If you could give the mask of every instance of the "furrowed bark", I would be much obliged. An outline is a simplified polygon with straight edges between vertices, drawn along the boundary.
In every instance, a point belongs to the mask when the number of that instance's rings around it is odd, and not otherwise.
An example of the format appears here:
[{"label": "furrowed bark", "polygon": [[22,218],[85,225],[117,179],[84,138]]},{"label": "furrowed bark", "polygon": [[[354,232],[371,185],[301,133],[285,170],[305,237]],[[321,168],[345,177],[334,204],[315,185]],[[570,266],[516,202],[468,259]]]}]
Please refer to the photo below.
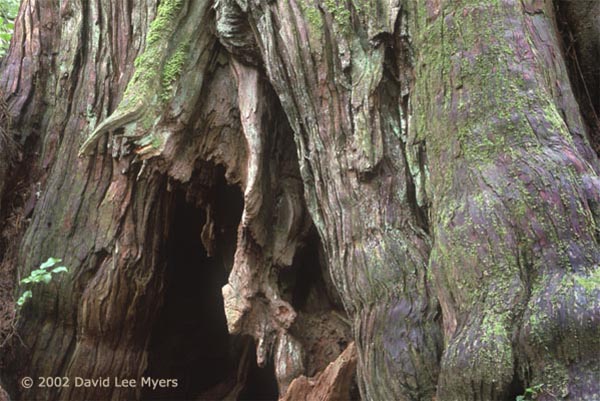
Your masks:
[{"label": "furrowed bark", "polygon": [[[48,399],[240,398],[251,397],[255,361],[269,370],[279,397],[333,399],[350,395],[354,365],[354,345],[341,354],[354,336],[359,390],[365,400],[504,400],[536,388],[538,399],[591,399],[600,392],[595,379],[600,372],[593,350],[600,349],[599,267],[600,263],[600,163],[593,149],[595,129],[579,86],[570,84],[554,11],[550,0],[433,0],[319,1],[171,0],[132,2],[44,2],[24,0],[0,80],[24,155],[21,164],[9,171],[0,161],[0,188],[7,177],[19,177],[32,194],[5,194],[13,214],[23,209],[13,247],[1,257],[3,273],[17,266],[21,279],[48,257],[61,257],[70,271],[48,285],[34,287],[34,296],[22,311],[17,332],[24,341],[3,352],[3,383],[21,399]],[[202,248],[194,278],[217,284],[217,302],[206,295],[182,321],[218,306],[224,347],[226,376],[198,387],[184,382],[177,393],[152,394],[125,388],[18,389],[21,376],[130,377],[177,372],[176,361],[161,358],[186,354],[190,332],[160,336],[172,307],[175,275],[180,226],[190,230],[190,247]],[[573,25],[584,5],[559,2],[567,11],[585,84],[593,83],[594,24]],[[348,325],[331,284],[335,286],[352,327]],[[0,153],[13,153],[0,135]]]},{"label": "furrowed bark", "polygon": [[6,104],[0,92],[0,217],[2,214],[2,200],[7,179],[8,174],[17,158],[18,154],[18,149],[13,137],[12,124],[10,115]]},{"label": "furrowed bark", "polygon": [[[27,399],[127,399],[140,397],[139,389],[108,387],[35,388],[21,391],[15,381],[21,376],[104,377],[140,378],[150,365],[148,351],[159,312],[164,308],[170,226],[176,214],[178,188],[183,188],[186,200],[205,212],[204,226],[196,227],[208,254],[223,260],[223,269],[231,272],[230,284],[241,301],[233,306],[245,316],[230,320],[231,334],[249,334],[256,339],[259,365],[275,359],[277,378],[282,394],[292,378],[324,369],[349,340],[348,330],[329,301],[330,295],[314,283],[305,284],[313,303],[323,304],[317,308],[291,305],[308,302],[294,295],[294,279],[280,277],[285,267],[298,275],[307,267],[294,260],[297,250],[303,247],[311,223],[306,214],[294,146],[288,125],[275,98],[256,70],[231,61],[207,27],[216,24],[208,2],[166,1],[160,3],[94,4],[70,1],[60,10],[51,4],[40,8],[33,0],[23,4],[15,38],[34,47],[13,47],[6,63],[9,73],[4,81],[11,107],[23,128],[21,140],[29,143],[28,152],[44,151],[29,180],[40,180],[40,196],[16,258],[4,258],[3,264],[19,264],[22,278],[49,256],[61,257],[70,272],[51,285],[35,287],[34,297],[23,309],[17,330],[24,342],[4,357],[11,392]],[[222,166],[226,182],[243,188],[245,205],[236,243],[223,245],[223,199],[219,199],[220,171],[216,166]],[[220,383],[221,389],[204,389],[207,398],[219,394],[237,397],[246,386],[249,355],[232,348],[231,355],[239,370],[236,381]],[[48,59],[36,60],[39,42],[24,40],[37,32],[39,20],[31,27],[30,19],[51,20],[48,26],[63,25],[49,38],[59,51]],[[306,357],[303,350],[308,347],[327,352],[323,357]],[[328,333],[316,344],[311,323]],[[40,105],[52,101],[44,116],[38,116]],[[41,75],[46,86],[27,86]],[[132,114],[129,107],[141,102],[142,108]],[[231,304],[226,296],[226,313],[231,317]],[[254,98],[254,90],[263,92],[265,98]]]},{"label": "furrowed bark", "polygon": [[332,278],[354,323],[361,394],[368,399],[418,399],[431,396],[434,392],[440,343],[435,300],[429,296],[426,269],[429,240],[417,217],[409,195],[414,193],[405,155],[400,106],[402,89],[391,71],[385,68],[386,39],[393,38],[399,4],[377,2],[357,11],[355,16],[341,4],[320,5],[316,3],[291,1],[253,5],[237,1],[240,17],[248,14],[266,70],[293,129],[308,208],[323,241]]},{"label": "furrowed bark", "polygon": [[591,378],[600,374],[587,349],[598,349],[600,307],[596,280],[600,255],[598,244],[598,198],[599,194],[598,161],[590,146],[569,85],[561,54],[551,51],[559,46],[550,5],[539,2],[428,1],[414,4],[414,44],[417,52],[414,106],[416,140],[426,140],[430,179],[427,187],[432,201],[433,246],[430,263],[443,311],[446,346],[441,365],[438,399],[503,399],[513,395],[511,385],[516,375],[530,387],[541,385],[539,399],[586,399],[598,393],[598,387]]},{"label": "furrowed bark", "polygon": [[571,81],[582,113],[590,129],[591,141],[596,153],[600,154],[600,71],[597,67],[597,61],[600,57],[600,3],[592,0],[572,1],[555,0],[557,18],[564,42],[563,48],[569,69]]},{"label": "furrowed bark", "polygon": [[[20,266],[21,279],[48,257],[61,257],[71,272],[59,283],[34,289],[34,297],[21,314],[19,333],[26,347],[20,348],[10,370],[14,375],[50,376],[87,366],[86,371],[97,362],[99,371],[114,368],[112,355],[90,354],[84,351],[90,348],[123,350],[122,374],[139,369],[141,350],[130,341],[143,331],[143,314],[129,327],[125,323],[146,300],[139,298],[130,311],[113,309],[118,300],[127,302],[135,291],[110,291],[106,278],[124,278],[137,268],[153,264],[147,273],[150,278],[159,266],[153,259],[155,255],[151,252],[142,257],[136,243],[126,234],[119,239],[120,223],[129,220],[129,226],[142,209],[144,194],[154,198],[161,180],[150,182],[132,198],[134,173],[126,174],[128,161],[114,161],[106,154],[95,159],[78,159],[75,150],[89,126],[89,120],[107,113],[130,73],[124,68],[134,57],[141,44],[132,40],[130,35],[144,35],[148,4],[140,4],[133,10],[126,4],[89,4],[85,2],[68,2],[60,9],[51,4],[26,1],[21,6],[15,39],[21,46],[13,45],[5,65],[3,83],[15,121],[20,127],[21,141],[30,145],[29,152],[42,152],[30,180],[40,181],[40,199],[20,248],[18,259],[2,261]],[[59,396],[58,389],[47,388],[21,394],[25,398],[50,399]],[[93,316],[86,314],[92,304],[101,299],[107,301],[104,305],[114,312],[99,311]],[[89,291],[104,282],[103,296],[96,298]],[[156,204],[153,199],[146,212],[161,204],[159,197]],[[121,256],[120,271],[111,269]],[[118,341],[124,329],[129,340]],[[115,325],[103,325],[113,317]],[[120,75],[108,74],[119,69]],[[149,309],[157,308],[150,300]],[[145,226],[143,222],[139,227],[143,233]],[[86,287],[94,277],[94,285]],[[124,254],[118,255],[119,245]],[[46,49],[57,49],[53,54]]]}]

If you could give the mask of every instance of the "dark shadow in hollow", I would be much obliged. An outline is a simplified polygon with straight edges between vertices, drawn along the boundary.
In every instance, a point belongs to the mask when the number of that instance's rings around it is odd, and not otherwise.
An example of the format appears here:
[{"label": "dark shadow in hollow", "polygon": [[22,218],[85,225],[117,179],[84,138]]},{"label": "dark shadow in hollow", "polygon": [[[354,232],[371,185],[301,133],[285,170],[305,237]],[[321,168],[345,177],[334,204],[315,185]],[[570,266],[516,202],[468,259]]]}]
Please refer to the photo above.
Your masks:
[{"label": "dark shadow in hollow", "polygon": [[256,356],[252,355],[249,368],[247,375],[246,385],[239,398],[240,401],[276,401],[278,398],[278,387],[275,374],[274,365],[271,357],[269,363],[263,368],[258,367],[256,360]]},{"label": "dark shadow in hollow", "polygon": [[345,314],[341,300],[327,270],[322,249],[321,241],[314,225],[308,233],[304,241],[304,245],[297,251],[291,267],[282,271],[280,275],[280,287],[293,289],[290,294],[285,294],[295,310],[310,312],[335,309],[341,314]]},{"label": "dark shadow in hollow", "polygon": [[[221,400],[236,388],[244,388],[239,395],[238,400],[278,400],[278,389],[272,360],[265,368],[259,368],[256,363],[256,357],[252,351],[246,373],[241,376],[244,383],[237,384],[244,346],[251,339],[228,335],[221,288],[226,283],[233,261],[237,232],[243,209],[243,196],[238,187],[226,184],[223,167],[204,162],[186,188],[176,188],[171,202],[164,285],[164,300],[153,327],[149,347],[148,366],[143,376],[158,379],[177,379],[177,386],[172,381],[168,388],[140,386],[142,400]],[[212,256],[208,256],[202,242],[202,230],[207,218],[205,208],[196,204],[210,204],[214,227]]]},{"label": "dark shadow in hollow", "polygon": [[[152,331],[149,352],[148,368],[143,376],[159,379],[177,379],[176,387],[171,381],[169,388],[155,388],[142,387],[142,400],[190,400],[214,388],[232,385],[236,374],[236,359],[232,346],[232,339],[227,330],[221,288],[227,281],[227,273],[220,248],[212,258],[207,255],[201,240],[201,234],[206,218],[204,209],[196,207],[195,203],[186,201],[186,192],[178,188],[174,195],[167,248],[167,264],[165,276],[164,302]],[[228,187],[222,177],[214,188],[206,188],[216,199],[216,220],[227,221],[240,218],[243,205],[240,191],[235,187]],[[235,238],[235,233],[220,232],[218,238]]]},{"label": "dark shadow in hollow", "polygon": [[515,372],[513,379],[507,390],[507,399],[513,400],[517,399],[518,396],[526,394],[525,393],[525,387],[523,382],[519,377],[517,373]]}]

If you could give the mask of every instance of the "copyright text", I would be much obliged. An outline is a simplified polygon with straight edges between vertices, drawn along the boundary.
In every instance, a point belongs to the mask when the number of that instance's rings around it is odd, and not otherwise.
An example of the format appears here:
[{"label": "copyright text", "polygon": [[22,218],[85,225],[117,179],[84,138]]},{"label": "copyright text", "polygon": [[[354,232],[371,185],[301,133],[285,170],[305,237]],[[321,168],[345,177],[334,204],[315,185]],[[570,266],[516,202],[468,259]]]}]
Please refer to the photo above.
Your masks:
[{"label": "copyright text", "polygon": [[143,377],[140,379],[109,377],[88,378],[78,377],[39,377],[35,380],[29,377],[25,377],[21,379],[21,387],[28,388],[35,387],[46,388],[64,388],[68,387],[85,388],[148,388],[155,390],[161,388],[177,388],[179,384],[177,379],[171,379],[147,377]]}]

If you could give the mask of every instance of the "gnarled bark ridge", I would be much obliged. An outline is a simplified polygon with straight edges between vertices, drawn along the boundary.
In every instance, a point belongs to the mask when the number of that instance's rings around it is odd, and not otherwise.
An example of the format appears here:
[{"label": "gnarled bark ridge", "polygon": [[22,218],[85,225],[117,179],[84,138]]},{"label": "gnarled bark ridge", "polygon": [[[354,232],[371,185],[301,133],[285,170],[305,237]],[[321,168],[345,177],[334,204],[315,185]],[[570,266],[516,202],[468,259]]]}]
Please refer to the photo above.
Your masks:
[{"label": "gnarled bark ridge", "polygon": [[[152,352],[160,313],[169,303],[169,281],[175,268],[171,226],[181,219],[181,201],[202,218],[189,220],[206,257],[198,268],[218,268],[229,276],[219,291],[231,341],[223,357],[232,372],[215,382],[177,393],[181,397],[242,398],[250,394],[253,358],[260,367],[271,367],[279,395],[285,399],[305,390],[308,397],[333,399],[351,393],[354,345],[339,356],[352,337],[355,342],[358,385],[363,400],[505,400],[535,387],[539,399],[591,399],[599,394],[600,367],[591,350],[600,350],[600,163],[592,145],[597,143],[597,106],[582,88],[596,83],[587,44],[576,42],[582,72],[575,82],[573,58],[567,57],[553,4],[549,1],[358,0],[184,0],[50,3],[24,0],[0,81],[31,171],[25,179],[41,188],[29,223],[18,230],[20,245],[3,256],[3,268],[17,264],[22,277],[50,256],[61,257],[71,271],[58,282],[35,288],[35,297],[22,311],[18,329],[24,344],[16,344],[2,358],[11,366],[3,376],[15,394],[18,376],[113,377],[138,378],[157,369]],[[143,396],[133,388],[70,388],[17,390],[24,399],[129,399]],[[558,4],[570,13],[564,21],[579,39],[588,37],[594,26],[570,27],[582,6]]]}]

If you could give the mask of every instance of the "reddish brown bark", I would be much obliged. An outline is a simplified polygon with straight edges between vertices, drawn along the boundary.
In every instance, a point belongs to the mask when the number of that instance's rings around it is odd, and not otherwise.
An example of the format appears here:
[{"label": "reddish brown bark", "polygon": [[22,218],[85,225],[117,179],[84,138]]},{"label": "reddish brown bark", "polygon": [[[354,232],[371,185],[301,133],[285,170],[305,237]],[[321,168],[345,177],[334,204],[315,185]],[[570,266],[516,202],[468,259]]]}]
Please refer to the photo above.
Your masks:
[{"label": "reddish brown bark", "polygon": [[[185,5],[173,38],[193,36],[171,103],[165,104],[153,130],[172,134],[160,147],[161,158],[145,161],[158,153],[144,142],[132,145],[110,135],[102,137],[91,155],[78,158],[79,146],[87,135],[116,108],[133,73],[133,60],[141,53],[150,23],[156,16],[156,3],[90,4],[78,1],[65,3],[60,10],[51,4],[26,1],[21,9],[13,46],[4,66],[3,83],[20,135],[33,164],[28,181],[39,181],[40,194],[21,244],[3,259],[4,267],[18,265],[21,278],[49,256],[60,257],[71,272],[58,282],[34,288],[35,297],[22,310],[18,328],[23,343],[15,342],[5,355],[4,376],[10,378],[10,390],[24,399],[123,399],[141,396],[140,390],[113,386],[89,388],[80,387],[19,389],[17,379],[22,376],[106,377],[139,378],[149,369],[169,374],[151,365],[148,347],[159,312],[165,303],[166,273],[174,268],[169,252],[170,228],[183,201],[202,211],[203,219],[196,231],[208,254],[224,273],[232,271],[231,284],[244,307],[239,325],[230,318],[230,333],[255,336],[259,366],[278,357],[276,377],[282,390],[296,375],[321,369],[341,351],[338,341],[349,342],[348,327],[338,318],[317,264],[313,281],[302,284],[308,294],[295,295],[296,274],[309,267],[293,260],[297,249],[302,247],[310,225],[302,198],[302,188],[289,127],[269,86],[257,78],[257,72],[231,61],[204,24],[197,25],[198,17],[210,25],[214,23],[206,2]],[[302,348],[312,346],[310,322],[319,319],[322,329],[332,331],[317,348],[328,352],[327,357],[302,359]],[[242,220],[230,223],[223,196],[234,196],[224,182],[244,190]],[[243,391],[249,372],[231,382],[223,376],[221,392]],[[242,355],[233,336],[229,359],[233,365],[246,366]],[[181,383],[187,391],[213,391]],[[292,271],[283,279],[279,274],[283,268]],[[200,394],[183,393],[177,396],[190,397]],[[298,322],[289,330],[295,315]],[[185,201],[177,200],[182,190]],[[265,94],[255,98],[254,90]],[[198,370],[211,368],[200,364]]]},{"label": "reddish brown bark", "polygon": [[353,377],[355,373],[357,359],[355,346],[352,342],[343,353],[322,372],[313,378],[309,378],[302,376],[295,378],[290,385],[281,400],[284,401],[302,400],[307,401],[342,401],[351,399],[351,395],[348,391],[351,387]]},{"label": "reddish brown bark", "polygon": [[[600,345],[598,291],[600,191],[599,162],[592,148],[594,104],[584,103],[580,86],[572,90],[550,1],[322,1],[162,0],[102,2],[24,0],[12,45],[1,67],[0,89],[5,93],[23,155],[11,170],[5,160],[16,152],[0,134],[0,184],[8,188],[0,210],[10,242],[3,242],[3,276],[22,278],[50,256],[62,258],[69,271],[51,284],[35,286],[33,299],[20,312],[15,340],[3,349],[3,382],[16,397],[31,399],[256,398],[262,385],[287,398],[334,399],[349,395],[354,362],[362,399],[384,400],[508,399],[538,385],[541,399],[592,397],[600,391],[593,380],[600,368],[590,356]],[[158,392],[120,387],[19,389],[18,378],[39,376],[140,378],[145,375],[180,375],[181,387]],[[573,30],[584,72],[579,85],[594,84],[588,46],[581,43],[594,28],[571,23],[583,6],[561,5],[568,9],[565,23]],[[201,318],[215,326],[203,331]]]}]

